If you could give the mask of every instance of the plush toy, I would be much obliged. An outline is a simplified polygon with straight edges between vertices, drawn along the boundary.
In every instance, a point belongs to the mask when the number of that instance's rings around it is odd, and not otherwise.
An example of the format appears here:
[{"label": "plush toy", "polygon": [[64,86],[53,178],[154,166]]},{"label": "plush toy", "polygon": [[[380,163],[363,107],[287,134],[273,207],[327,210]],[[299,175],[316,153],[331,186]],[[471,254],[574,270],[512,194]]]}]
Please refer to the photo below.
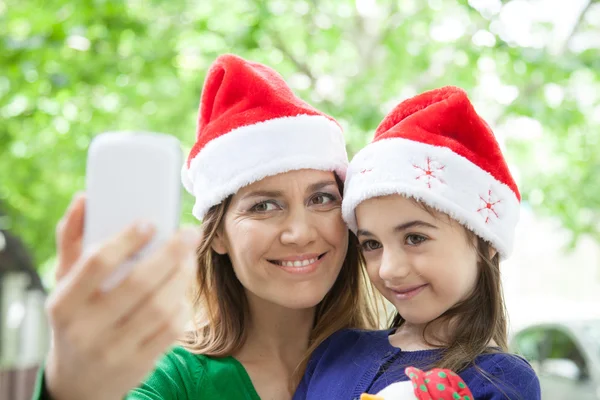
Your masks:
[{"label": "plush toy", "polygon": [[405,373],[411,380],[391,384],[385,388],[376,395],[362,394],[360,400],[457,400],[474,400],[472,393],[462,379],[455,373],[446,369],[435,369],[425,372],[413,367],[407,367]]}]

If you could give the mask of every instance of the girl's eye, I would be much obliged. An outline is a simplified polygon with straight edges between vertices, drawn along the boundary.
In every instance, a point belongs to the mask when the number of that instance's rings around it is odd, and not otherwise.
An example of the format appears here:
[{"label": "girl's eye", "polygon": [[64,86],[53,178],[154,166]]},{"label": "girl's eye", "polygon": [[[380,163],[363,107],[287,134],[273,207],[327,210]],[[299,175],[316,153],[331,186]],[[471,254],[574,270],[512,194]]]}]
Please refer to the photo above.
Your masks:
[{"label": "girl's eye", "polygon": [[368,240],[361,243],[361,247],[364,252],[374,251],[379,249],[382,247],[380,243],[374,240]]},{"label": "girl's eye", "polygon": [[415,234],[411,234],[406,236],[406,244],[413,246],[419,245],[427,240],[427,238],[421,235]]},{"label": "girl's eye", "polygon": [[337,198],[330,194],[326,193],[318,193],[310,199],[310,204],[313,205],[324,205],[328,204],[337,200]]},{"label": "girl's eye", "polygon": [[272,211],[279,209],[278,205],[271,201],[266,201],[258,203],[251,208],[249,211],[262,213]]}]

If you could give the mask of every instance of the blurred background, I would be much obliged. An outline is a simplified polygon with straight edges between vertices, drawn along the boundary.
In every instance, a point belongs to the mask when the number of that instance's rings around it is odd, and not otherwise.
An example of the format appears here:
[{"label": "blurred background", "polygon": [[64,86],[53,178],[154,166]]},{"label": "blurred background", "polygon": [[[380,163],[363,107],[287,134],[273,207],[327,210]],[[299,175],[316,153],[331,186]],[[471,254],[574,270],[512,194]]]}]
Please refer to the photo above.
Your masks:
[{"label": "blurred background", "polygon": [[[56,0],[0,0],[0,399],[27,398],[32,376],[45,354],[49,333],[42,313],[45,293],[52,289],[55,260],[54,228],[73,194],[84,189],[86,150],[93,136],[107,130],[143,129],[174,134],[188,147],[193,143],[197,108],[206,69],[218,55],[229,51],[276,68],[302,98],[337,118],[344,127],[350,156],[368,142],[382,117],[401,100],[444,84],[466,88],[478,111],[493,126],[523,193],[523,204],[515,255],[503,265],[505,292],[510,315],[513,348],[530,360],[541,376],[545,399],[600,399],[600,2],[596,0],[292,0],[207,0],[194,2],[186,0],[91,0],[84,2]],[[182,221],[192,222],[190,197],[186,193]]]}]

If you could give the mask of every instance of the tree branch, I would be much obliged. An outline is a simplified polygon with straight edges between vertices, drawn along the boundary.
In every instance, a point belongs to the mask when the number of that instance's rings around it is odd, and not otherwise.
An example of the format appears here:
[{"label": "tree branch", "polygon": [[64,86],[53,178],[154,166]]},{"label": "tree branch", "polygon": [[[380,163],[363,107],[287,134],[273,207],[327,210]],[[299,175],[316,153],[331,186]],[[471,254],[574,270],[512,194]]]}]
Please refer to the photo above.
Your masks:
[{"label": "tree branch", "polygon": [[279,35],[275,34],[269,30],[268,33],[272,39],[275,47],[285,55],[296,67],[300,71],[309,77],[313,86],[316,81],[316,77],[308,65],[298,59],[281,39]]},{"label": "tree branch", "polygon": [[[275,48],[282,52],[282,54],[292,62],[296,67],[300,71],[305,74],[309,78],[311,82],[311,86],[314,86],[316,82],[316,78],[314,74],[308,65],[297,58],[288,47],[282,40],[278,32],[276,32],[266,23],[263,28],[265,32],[272,40]],[[260,9],[268,14],[268,10],[264,1],[260,0],[253,0],[254,4]],[[315,4],[313,1],[313,6]]]},{"label": "tree branch", "polygon": [[382,27],[373,39],[367,42],[366,46],[361,46],[360,38],[365,37],[366,36],[365,27],[365,19],[356,12],[355,17],[355,23],[358,33],[356,41],[360,56],[361,68],[364,71],[368,69],[375,61],[374,54],[384,38],[396,27],[397,23],[404,18],[398,9],[398,2],[394,1],[390,5],[385,14],[389,16],[381,23]]},{"label": "tree branch", "polygon": [[598,0],[589,0],[587,4],[581,11],[578,17],[569,34],[565,40],[561,54],[563,54],[567,52],[570,44],[573,38],[578,31],[585,16],[585,15],[589,10],[592,5],[598,2]]}]

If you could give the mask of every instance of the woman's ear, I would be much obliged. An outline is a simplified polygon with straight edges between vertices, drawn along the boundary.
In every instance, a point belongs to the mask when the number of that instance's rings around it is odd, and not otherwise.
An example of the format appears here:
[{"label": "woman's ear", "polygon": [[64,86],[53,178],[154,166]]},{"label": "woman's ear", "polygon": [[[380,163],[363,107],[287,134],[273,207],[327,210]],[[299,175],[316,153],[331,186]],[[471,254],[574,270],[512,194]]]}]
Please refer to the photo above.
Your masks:
[{"label": "woman's ear", "polygon": [[489,260],[492,260],[498,253],[496,249],[491,246],[489,246]]},{"label": "woman's ear", "polygon": [[211,244],[211,248],[217,253],[221,255],[224,255],[228,253],[227,241],[226,240],[224,232],[222,228],[219,228],[215,234]]}]

